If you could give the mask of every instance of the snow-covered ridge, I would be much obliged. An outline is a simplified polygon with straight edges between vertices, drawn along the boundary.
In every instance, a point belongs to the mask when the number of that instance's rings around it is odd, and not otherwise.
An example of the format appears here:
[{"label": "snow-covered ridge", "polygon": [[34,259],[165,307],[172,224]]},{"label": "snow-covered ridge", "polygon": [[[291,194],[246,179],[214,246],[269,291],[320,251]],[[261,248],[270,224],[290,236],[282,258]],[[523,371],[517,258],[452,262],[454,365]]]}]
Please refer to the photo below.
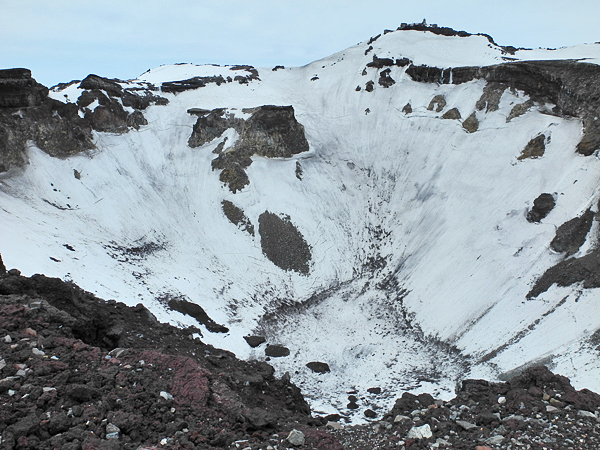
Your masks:
[{"label": "snow-covered ridge", "polygon": [[[580,386],[598,390],[598,354],[588,339],[600,326],[597,290],[573,283],[560,287],[555,284],[535,297],[526,297],[539,277],[566,257],[550,247],[559,226],[589,210],[596,217],[600,164],[595,153],[594,100],[577,110],[574,98],[596,88],[573,75],[584,73],[574,61],[535,67],[545,84],[557,77],[578,89],[532,91],[527,83],[490,77],[507,73],[487,66],[513,67],[515,60],[564,59],[597,62],[600,53],[598,44],[555,50],[517,50],[513,56],[483,36],[443,36],[421,31],[400,29],[300,68],[263,68],[175,65],[149,70],[137,80],[107,84],[96,92],[73,85],[50,94],[68,105],[89,94],[88,117],[105,118],[103,107],[126,112],[121,122],[138,111],[142,116],[126,133],[92,130],[95,150],[61,159],[50,157],[32,137],[25,168],[15,168],[0,178],[1,251],[5,262],[29,275],[35,272],[71,279],[87,290],[134,305],[141,301],[163,320],[198,326],[194,318],[164,307],[173,298],[198,303],[214,321],[229,328],[229,333],[202,332],[206,341],[243,357],[265,359],[265,344],[284,344],[291,355],[270,360],[281,374],[288,370],[320,411],[349,413],[358,421],[369,404],[384,406],[394,395],[367,396],[366,388],[396,385],[398,390],[450,392],[459,377],[498,377],[533,361],[546,361]],[[234,126],[235,119],[249,120],[262,106],[291,108],[309,147],[274,158],[260,153],[229,155],[246,129]],[[266,257],[264,217],[282,221],[278,227],[304,239],[311,256],[307,272],[283,269]],[[596,250],[597,219],[593,219],[572,259],[584,257]],[[549,193],[556,205],[537,223],[526,218],[538,197]],[[239,164],[249,182],[234,193],[222,178]],[[422,65],[445,72],[441,78],[415,79],[411,71]],[[353,390],[366,397],[358,410],[348,410],[346,392]],[[305,364],[312,361],[328,362],[331,372],[316,375]],[[180,91],[163,89],[163,84],[199,78]],[[243,336],[264,335],[267,343],[251,349]],[[456,77],[465,66],[483,69],[459,82]],[[575,152],[586,135],[590,157]],[[262,145],[276,136],[260,125]],[[197,132],[209,137],[190,147],[190,137]],[[148,102],[144,108],[127,106],[141,100]],[[214,163],[221,157],[229,166]]]}]

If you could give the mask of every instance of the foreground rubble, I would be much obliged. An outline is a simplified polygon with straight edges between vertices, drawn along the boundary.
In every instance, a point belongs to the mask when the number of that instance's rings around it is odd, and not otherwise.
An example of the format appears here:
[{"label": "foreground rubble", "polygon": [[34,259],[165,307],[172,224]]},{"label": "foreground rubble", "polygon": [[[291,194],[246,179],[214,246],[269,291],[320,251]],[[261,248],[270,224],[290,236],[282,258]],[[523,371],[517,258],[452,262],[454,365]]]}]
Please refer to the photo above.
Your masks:
[{"label": "foreground rubble", "polygon": [[446,403],[425,394],[417,396],[405,392],[384,419],[359,426],[344,426],[342,416],[313,417],[298,388],[289,382],[289,377],[275,378],[273,368],[264,362],[241,362],[233,354],[207,345],[194,338],[199,329],[180,329],[159,323],[143,305],[131,308],[114,301],[105,302],[71,284],[41,275],[25,278],[14,270],[0,274],[0,442],[3,449],[176,449],[252,449],[277,450],[295,448],[332,450],[415,449],[600,449],[600,396],[588,390],[575,391],[567,378],[554,374],[544,367],[532,367],[506,383],[491,383],[481,380],[464,380],[456,398]]}]

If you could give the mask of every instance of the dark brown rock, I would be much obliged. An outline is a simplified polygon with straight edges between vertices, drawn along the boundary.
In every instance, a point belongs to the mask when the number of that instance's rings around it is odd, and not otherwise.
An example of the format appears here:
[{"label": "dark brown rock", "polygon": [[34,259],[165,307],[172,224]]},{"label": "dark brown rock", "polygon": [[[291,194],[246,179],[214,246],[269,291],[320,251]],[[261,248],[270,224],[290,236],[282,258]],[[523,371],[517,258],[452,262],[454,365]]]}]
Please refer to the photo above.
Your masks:
[{"label": "dark brown rock", "polygon": [[440,112],[443,110],[446,105],[446,101],[444,96],[440,94],[435,96],[434,96],[427,108],[429,111],[433,111],[435,109],[436,112]]},{"label": "dark brown rock", "polygon": [[15,108],[39,106],[48,96],[48,89],[44,86],[38,83],[31,76],[31,70],[20,68],[8,69],[0,70],[0,108]]},{"label": "dark brown rock", "polygon": [[262,251],[268,259],[283,270],[295,271],[305,275],[309,273],[310,267],[310,262],[312,257],[310,248],[297,228],[294,226],[289,217],[280,217],[277,215],[266,211],[259,216],[259,233],[261,240]]},{"label": "dark brown rock", "polygon": [[529,141],[517,159],[520,160],[531,158],[538,158],[544,155],[545,149],[545,144],[546,136],[542,134],[537,136]]},{"label": "dark brown rock", "polygon": [[122,97],[123,95],[123,89],[118,83],[119,80],[112,80],[92,74],[89,74],[85,79],[80,82],[79,88],[87,90],[102,90],[108,93],[109,96]]},{"label": "dark brown rock", "polygon": [[442,115],[443,120],[444,119],[455,120],[459,120],[461,119],[461,115],[458,109],[456,108],[452,108]]},{"label": "dark brown rock", "polygon": [[200,305],[190,302],[182,298],[173,298],[168,301],[168,306],[172,309],[195,318],[198,322],[206,327],[211,332],[222,333],[226,333],[230,330],[226,327],[217,323],[212,319],[211,319]]},{"label": "dark brown rock", "polygon": [[533,207],[529,210],[526,217],[529,222],[534,222],[538,223],[544,218],[548,215],[555,205],[555,201],[553,195],[549,193],[542,193],[535,199],[533,203]]},{"label": "dark brown rock", "polygon": [[389,68],[380,72],[380,77],[378,81],[378,82],[382,87],[387,88],[391,87],[395,82],[390,75],[391,70]]},{"label": "dark brown rock", "polygon": [[268,345],[265,349],[265,355],[271,357],[282,357],[289,356],[290,352],[291,351],[287,348],[283,346],[279,345]]},{"label": "dark brown rock", "polygon": [[591,209],[588,209],[582,216],[571,219],[557,228],[555,238],[551,241],[550,246],[554,251],[564,253],[569,256],[577,252],[584,243],[592,225],[595,214]]},{"label": "dark brown rock", "polygon": [[314,372],[317,373],[325,373],[330,372],[330,368],[328,364],[323,362],[310,362],[305,365]]},{"label": "dark brown rock", "polygon": [[244,336],[245,341],[247,342],[250,347],[255,348],[262,344],[262,343],[266,342],[266,338],[263,336]]}]

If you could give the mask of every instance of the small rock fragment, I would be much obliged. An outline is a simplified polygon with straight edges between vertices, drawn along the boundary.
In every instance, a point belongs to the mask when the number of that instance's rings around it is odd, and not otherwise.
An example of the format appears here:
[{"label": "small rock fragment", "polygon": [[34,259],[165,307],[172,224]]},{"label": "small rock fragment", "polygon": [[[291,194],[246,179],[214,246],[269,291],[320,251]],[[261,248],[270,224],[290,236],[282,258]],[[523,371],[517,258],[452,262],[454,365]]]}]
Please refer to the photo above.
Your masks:
[{"label": "small rock fragment", "polygon": [[468,431],[472,429],[477,428],[477,425],[465,421],[459,420],[457,420],[456,423],[458,425],[465,430]]},{"label": "small rock fragment", "polygon": [[286,438],[288,442],[292,445],[296,446],[300,446],[304,445],[305,441],[305,435],[301,431],[294,429],[293,429]]},{"label": "small rock fragment", "polygon": [[174,397],[169,393],[165,391],[161,391],[159,395],[164,399],[168,401],[173,401],[174,399]]},{"label": "small rock fragment", "polygon": [[12,343],[12,339],[10,335],[7,335],[3,338],[4,342],[5,343]]},{"label": "small rock fragment", "polygon": [[328,428],[339,430],[343,429],[343,425],[337,422],[334,422],[328,421],[326,425],[327,429]]},{"label": "small rock fragment", "polygon": [[407,437],[409,439],[426,439],[432,437],[432,432],[429,424],[426,424],[419,427],[412,427],[409,431]]},{"label": "small rock fragment", "polygon": [[32,347],[32,353],[36,356],[44,356],[45,354],[45,352],[34,347],[33,349]]},{"label": "small rock fragment", "polygon": [[310,362],[305,365],[314,372],[319,373],[325,373],[330,372],[330,369],[328,364],[323,362],[319,362],[313,361],[315,362]]},{"label": "small rock fragment", "polygon": [[373,418],[377,417],[377,413],[374,411],[370,409],[368,409],[364,411],[364,415],[369,418]]}]

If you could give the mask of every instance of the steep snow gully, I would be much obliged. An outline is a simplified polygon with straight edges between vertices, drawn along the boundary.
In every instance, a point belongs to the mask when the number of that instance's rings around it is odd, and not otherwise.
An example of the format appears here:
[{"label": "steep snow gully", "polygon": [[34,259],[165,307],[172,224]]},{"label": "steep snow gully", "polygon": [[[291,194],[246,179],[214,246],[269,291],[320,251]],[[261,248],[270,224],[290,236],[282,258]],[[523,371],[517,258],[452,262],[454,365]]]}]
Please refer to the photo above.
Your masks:
[{"label": "steep snow gully", "polygon": [[[600,328],[598,222],[600,164],[596,152],[600,145],[600,44],[551,50],[529,50],[499,47],[489,37],[426,27],[388,32],[301,68],[174,64],[150,70],[135,80],[109,80],[95,75],[46,90],[24,68],[0,71],[0,250],[7,266],[70,280],[99,296],[133,305],[143,303],[162,321],[201,328],[203,341],[247,359],[270,360],[280,375],[288,371],[318,413],[342,412],[361,421],[364,407],[348,401],[349,391],[388,409],[399,391],[424,392],[450,397],[459,378],[507,378],[533,362],[570,377],[576,387],[600,390],[598,336]],[[372,387],[386,387],[380,395],[367,392]]]}]

